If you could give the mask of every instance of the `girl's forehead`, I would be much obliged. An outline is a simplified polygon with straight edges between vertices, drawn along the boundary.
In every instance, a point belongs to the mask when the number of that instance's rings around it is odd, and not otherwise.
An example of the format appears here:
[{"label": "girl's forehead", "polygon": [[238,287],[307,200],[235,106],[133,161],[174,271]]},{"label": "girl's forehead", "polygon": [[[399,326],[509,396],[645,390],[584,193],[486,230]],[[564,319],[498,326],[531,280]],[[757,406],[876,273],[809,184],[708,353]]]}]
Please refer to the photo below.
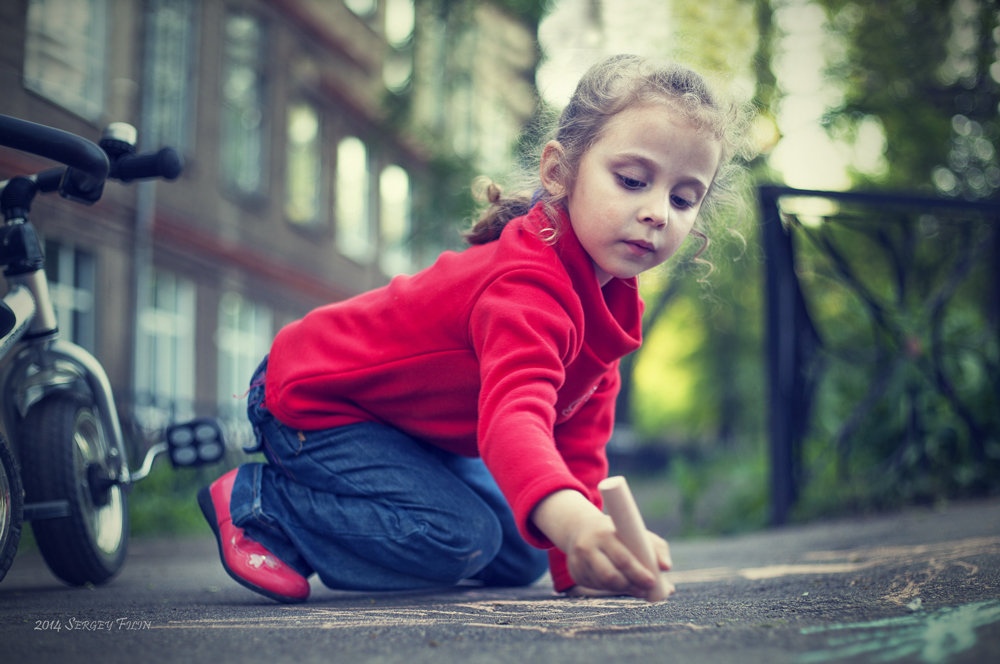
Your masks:
[{"label": "girl's forehead", "polygon": [[705,183],[710,183],[714,178],[722,153],[722,142],[712,131],[692,119],[685,113],[656,104],[635,106],[622,111],[609,119],[599,140],[592,145],[593,157],[619,160],[626,159],[645,164],[653,168],[662,168],[682,161],[685,170]]},{"label": "girl's forehead", "polygon": [[666,129],[697,135],[709,142],[721,142],[721,138],[704,119],[674,103],[665,102],[649,102],[632,104],[607,119],[598,141],[607,137],[609,133],[615,133],[620,138],[628,135],[640,141],[646,135],[642,132],[649,130]]},{"label": "girl's forehead", "polygon": [[698,127],[709,127],[712,123],[713,109],[705,107],[700,104],[689,104],[680,99],[665,97],[656,97],[647,99],[639,99],[624,107],[611,118],[627,114],[640,114],[653,118],[658,116],[671,122],[685,121]]}]

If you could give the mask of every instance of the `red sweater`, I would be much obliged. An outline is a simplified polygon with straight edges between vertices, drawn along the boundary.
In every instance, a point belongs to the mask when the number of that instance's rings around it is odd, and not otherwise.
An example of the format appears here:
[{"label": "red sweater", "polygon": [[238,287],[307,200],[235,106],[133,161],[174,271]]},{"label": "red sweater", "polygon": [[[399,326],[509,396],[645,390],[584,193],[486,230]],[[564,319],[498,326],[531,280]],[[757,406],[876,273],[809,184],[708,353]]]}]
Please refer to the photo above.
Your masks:
[{"label": "red sweater", "polygon": [[315,310],[279,331],[271,350],[266,381],[266,406],[282,423],[309,431],[365,421],[381,422],[458,454],[482,457],[511,506],[522,534],[532,545],[550,549],[550,566],[557,591],[573,585],[564,557],[529,520],[531,511],[548,493],[567,488],[580,491],[600,508],[597,483],[607,475],[606,444],[613,428],[614,404],[620,385],[618,359],[640,346],[642,305],[635,280],[611,280],[602,290],[591,262],[563,215],[559,239],[551,246],[538,237],[539,230],[553,226],[540,205],[527,215],[510,221],[498,241],[442,254],[434,265],[412,276],[395,277],[387,286]]}]

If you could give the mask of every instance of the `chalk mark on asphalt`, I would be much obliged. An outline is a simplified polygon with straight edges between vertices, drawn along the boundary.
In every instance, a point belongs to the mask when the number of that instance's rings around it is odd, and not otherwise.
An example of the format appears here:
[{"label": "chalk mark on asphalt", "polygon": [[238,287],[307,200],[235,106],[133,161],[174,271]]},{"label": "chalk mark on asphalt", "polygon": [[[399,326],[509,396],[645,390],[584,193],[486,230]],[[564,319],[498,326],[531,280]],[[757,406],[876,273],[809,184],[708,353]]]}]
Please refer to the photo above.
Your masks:
[{"label": "chalk mark on asphalt", "polygon": [[[696,631],[712,627],[685,621],[658,620],[662,612],[645,613],[646,601],[630,598],[577,598],[553,597],[516,600],[491,598],[473,601],[441,602],[447,607],[395,606],[368,604],[360,606],[355,602],[343,607],[318,606],[276,606],[277,613],[267,616],[176,620],[153,628],[180,629],[303,629],[371,629],[456,625],[488,629],[525,630],[568,637],[630,632]],[[908,606],[946,570],[957,567],[967,578],[975,577],[980,568],[967,558],[1000,552],[1000,537],[980,537],[930,544],[884,547],[862,547],[832,551],[816,551],[805,554],[802,563],[746,568],[721,567],[671,572],[670,577],[677,586],[735,580],[764,581],[791,575],[825,575],[848,574],[888,567],[899,568],[882,599],[890,605]]]},{"label": "chalk mark on asphalt", "polygon": [[917,594],[921,586],[936,578],[939,572],[949,565],[962,566],[973,576],[979,569],[961,558],[1000,552],[1000,537],[981,537],[930,544],[924,544],[911,546],[863,547],[833,551],[817,551],[804,554],[804,563],[781,564],[739,569],[728,567],[676,571],[670,574],[672,582],[679,587],[683,584],[713,582],[741,578],[751,580],[764,580],[794,575],[816,575],[847,574],[890,565],[925,565],[929,569],[923,584],[916,584],[908,590],[903,589],[886,598],[899,604],[904,604]]},{"label": "chalk mark on asphalt", "polygon": [[920,660],[926,664],[941,664],[953,656],[968,650],[977,644],[977,629],[1000,622],[1000,600],[987,600],[954,607],[944,607],[928,612],[919,611],[909,615],[871,621],[804,628],[799,632],[804,635],[822,634],[826,642],[825,647],[802,654],[796,660],[797,664],[819,664],[859,657],[874,657],[873,662],[892,662],[906,658],[908,662]]},{"label": "chalk mark on asphalt", "polygon": [[244,617],[179,620],[156,626],[161,629],[248,629],[272,628],[313,629],[366,629],[374,631],[387,628],[425,627],[451,624],[469,628],[525,630],[571,638],[581,636],[628,632],[696,631],[709,628],[687,622],[636,620],[633,611],[649,605],[641,600],[625,598],[578,599],[557,598],[528,600],[488,600],[450,604],[447,609],[414,607],[352,606],[341,608],[319,607],[278,607],[283,612],[271,616],[250,618]]}]

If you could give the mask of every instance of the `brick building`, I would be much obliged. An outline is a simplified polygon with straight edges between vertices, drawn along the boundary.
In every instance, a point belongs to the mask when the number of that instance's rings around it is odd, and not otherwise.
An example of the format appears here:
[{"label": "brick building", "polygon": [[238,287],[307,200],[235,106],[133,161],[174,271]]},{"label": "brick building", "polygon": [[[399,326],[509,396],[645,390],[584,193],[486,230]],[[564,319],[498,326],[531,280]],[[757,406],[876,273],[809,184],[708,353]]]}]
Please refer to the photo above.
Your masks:
[{"label": "brick building", "polygon": [[[18,0],[0,5],[0,113],[55,126],[97,140],[106,123],[125,120],[139,128],[140,151],[172,145],[184,155],[185,169],[178,181],[107,186],[103,200],[90,208],[49,196],[38,198],[31,217],[45,238],[49,275],[63,333],[93,352],[106,367],[123,409],[144,427],[153,428],[170,419],[215,412],[238,416],[246,381],[279,327],[315,306],[384,284],[394,274],[421,268],[452,238],[461,218],[435,202],[434,164],[450,160],[478,171],[496,170],[510,158],[512,145],[535,108],[534,72],[538,60],[533,27],[508,13],[501,4],[405,0]],[[0,179],[52,165],[19,152],[0,148]]]}]

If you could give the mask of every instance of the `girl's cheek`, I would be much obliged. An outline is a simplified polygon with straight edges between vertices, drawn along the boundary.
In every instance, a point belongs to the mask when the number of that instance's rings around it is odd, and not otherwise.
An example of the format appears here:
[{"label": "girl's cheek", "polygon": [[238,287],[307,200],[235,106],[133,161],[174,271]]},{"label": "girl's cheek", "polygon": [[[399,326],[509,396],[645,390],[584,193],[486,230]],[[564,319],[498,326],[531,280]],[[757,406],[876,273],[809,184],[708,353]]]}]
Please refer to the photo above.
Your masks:
[{"label": "girl's cheek", "polygon": [[662,255],[661,263],[671,258],[679,250],[687,236],[672,235],[664,246],[664,251]]}]

